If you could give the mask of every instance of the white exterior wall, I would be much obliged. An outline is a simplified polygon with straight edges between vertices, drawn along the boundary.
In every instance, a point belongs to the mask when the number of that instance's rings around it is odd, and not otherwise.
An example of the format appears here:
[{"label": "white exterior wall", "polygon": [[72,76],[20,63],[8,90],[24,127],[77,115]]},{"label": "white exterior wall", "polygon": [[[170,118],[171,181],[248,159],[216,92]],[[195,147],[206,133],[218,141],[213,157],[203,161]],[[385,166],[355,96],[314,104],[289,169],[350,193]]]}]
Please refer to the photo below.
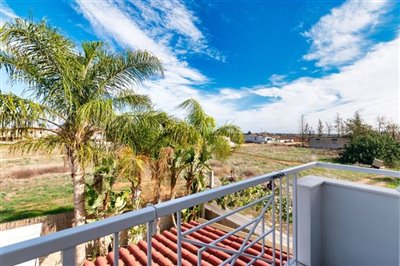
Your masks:
[{"label": "white exterior wall", "polygon": [[245,135],[245,140],[246,142],[259,143],[272,143],[274,139],[270,137],[265,136],[249,135]]},{"label": "white exterior wall", "polygon": [[400,266],[400,193],[393,189],[388,189],[313,176],[308,176],[298,180],[298,233],[299,261],[306,265],[327,266]]}]

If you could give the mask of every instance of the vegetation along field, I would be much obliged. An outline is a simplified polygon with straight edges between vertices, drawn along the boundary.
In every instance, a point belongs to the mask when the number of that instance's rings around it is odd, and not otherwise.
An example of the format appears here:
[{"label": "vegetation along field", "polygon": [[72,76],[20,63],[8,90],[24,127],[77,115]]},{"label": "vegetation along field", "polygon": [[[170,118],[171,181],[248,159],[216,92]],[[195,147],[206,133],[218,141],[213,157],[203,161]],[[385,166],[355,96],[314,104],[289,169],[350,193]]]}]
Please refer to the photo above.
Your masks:
[{"label": "vegetation along field", "polygon": [[[258,175],[314,161],[332,162],[333,163],[337,162],[339,156],[338,152],[334,150],[314,149],[303,147],[279,145],[259,144],[244,144],[239,150],[233,153],[231,157],[224,161],[213,160],[211,164],[215,174],[219,178],[230,175],[247,178]],[[301,176],[313,174],[331,178],[334,178],[384,187],[395,188],[398,186],[398,181],[382,176],[326,169],[313,169],[301,173]]]},{"label": "vegetation along field", "polygon": [[[38,153],[26,154],[11,154],[6,146],[1,146],[0,161],[2,170],[0,183],[1,191],[0,222],[4,222],[48,214],[64,212],[73,210],[72,195],[72,184],[71,179],[64,167],[63,157],[56,154],[47,155]],[[337,151],[288,146],[263,145],[255,144],[245,144],[225,161],[212,160],[211,165],[217,178],[232,175],[247,178],[277,170],[283,169],[311,161],[335,162],[338,156]],[[394,188],[398,185],[395,180],[381,176],[377,176],[341,171],[337,171],[322,169],[314,169],[303,173],[303,175],[312,174],[386,187]]]}]

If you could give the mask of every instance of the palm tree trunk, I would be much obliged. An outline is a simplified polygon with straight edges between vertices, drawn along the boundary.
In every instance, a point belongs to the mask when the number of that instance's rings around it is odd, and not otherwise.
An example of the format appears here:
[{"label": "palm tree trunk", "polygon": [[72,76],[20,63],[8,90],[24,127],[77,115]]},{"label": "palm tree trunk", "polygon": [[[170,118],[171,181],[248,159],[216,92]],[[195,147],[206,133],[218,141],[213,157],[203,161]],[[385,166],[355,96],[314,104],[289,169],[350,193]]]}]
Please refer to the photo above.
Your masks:
[{"label": "palm tree trunk", "polygon": [[[85,224],[86,215],[85,204],[85,196],[84,191],[85,187],[84,172],[80,164],[79,165],[78,157],[74,149],[69,149],[68,154],[69,164],[71,172],[71,177],[73,182],[74,200],[74,227],[79,226]],[[82,265],[86,259],[86,255],[85,244],[82,244],[76,247],[76,265]]]}]

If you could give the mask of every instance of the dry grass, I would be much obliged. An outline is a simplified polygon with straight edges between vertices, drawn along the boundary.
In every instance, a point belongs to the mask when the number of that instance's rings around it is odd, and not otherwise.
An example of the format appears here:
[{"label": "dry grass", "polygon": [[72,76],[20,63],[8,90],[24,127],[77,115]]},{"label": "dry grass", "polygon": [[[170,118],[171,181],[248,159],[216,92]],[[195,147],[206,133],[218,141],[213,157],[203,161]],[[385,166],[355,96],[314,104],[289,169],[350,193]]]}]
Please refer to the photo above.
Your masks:
[{"label": "dry grass", "polygon": [[18,179],[14,178],[2,178],[0,181],[0,185],[1,189],[0,196],[1,203],[0,208],[0,222],[3,222],[44,215],[70,211],[73,209],[72,200],[73,195],[72,190],[72,182],[69,175],[50,174],[46,174],[34,177]]},{"label": "dry grass", "polygon": [[[62,157],[57,154],[50,156],[38,153],[26,154],[9,154],[8,148],[0,145],[0,222],[9,221],[52,213],[56,213],[73,210],[72,199],[73,195],[72,184]],[[232,175],[243,177],[251,177],[286,168],[311,161],[334,161],[338,154],[333,151],[312,149],[297,147],[262,145],[246,145],[225,161],[211,160],[211,166],[217,178]],[[304,175],[312,174],[364,183],[369,184],[394,188],[400,184],[392,179],[383,177],[340,171],[321,169],[314,169],[301,174]],[[154,194],[154,186],[150,180],[148,186],[142,186],[144,194]],[[169,180],[163,182],[162,195],[167,195],[169,191]],[[185,181],[181,178],[175,191],[185,191]],[[126,189],[130,185],[125,182],[116,184],[116,189]]]},{"label": "dry grass", "polygon": [[[338,152],[333,150],[313,149],[301,147],[270,145],[250,144],[242,147],[224,162],[214,160],[211,164],[213,170],[216,177],[223,177],[233,175],[246,178],[284,169],[290,167],[314,161],[337,162]],[[386,177],[352,172],[317,168],[311,170],[305,171],[300,174],[301,176],[310,175],[318,175],[330,178],[338,179],[391,188],[396,188],[398,185],[398,181]]]},{"label": "dry grass", "polygon": [[68,167],[60,166],[48,166],[44,165],[46,166],[34,167],[22,168],[15,170],[9,171],[5,171],[5,173],[0,175],[1,177],[2,178],[17,179],[34,177],[46,174],[63,173],[68,173],[69,170]]},{"label": "dry grass", "polygon": [[72,182],[62,156],[58,153],[50,154],[51,155],[40,152],[23,153],[19,152],[11,152],[8,145],[2,144],[0,148],[0,222],[4,222],[43,215],[70,211],[73,209],[72,200]]}]

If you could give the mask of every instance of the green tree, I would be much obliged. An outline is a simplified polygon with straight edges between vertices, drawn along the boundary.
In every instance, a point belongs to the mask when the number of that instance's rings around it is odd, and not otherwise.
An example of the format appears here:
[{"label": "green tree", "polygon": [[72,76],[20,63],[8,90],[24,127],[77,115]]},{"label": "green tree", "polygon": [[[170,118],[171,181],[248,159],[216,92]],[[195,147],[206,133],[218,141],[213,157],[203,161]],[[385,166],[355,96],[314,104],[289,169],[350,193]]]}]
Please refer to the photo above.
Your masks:
[{"label": "green tree", "polygon": [[390,121],[386,125],[385,132],[391,135],[391,136],[399,141],[400,141],[400,125]]},{"label": "green tree", "polygon": [[[198,133],[185,122],[169,116],[163,112],[154,111],[141,114],[143,117],[138,119],[137,114],[132,113],[128,113],[118,116],[114,121],[112,125],[111,135],[115,143],[123,145],[119,152],[119,175],[130,180],[131,184],[132,194],[135,194],[141,183],[141,179],[144,174],[151,174],[151,178],[156,181],[155,191],[157,191],[156,197],[156,201],[160,200],[160,189],[162,181],[167,177],[171,177],[171,197],[177,180],[184,168],[181,164],[180,156],[182,148],[190,144],[194,144],[198,138]],[[112,133],[117,130],[119,133]]]},{"label": "green tree", "polygon": [[188,99],[178,106],[187,112],[185,120],[199,135],[198,142],[187,149],[183,155],[185,158],[185,163],[187,166],[185,177],[187,185],[187,193],[189,194],[197,192],[204,187],[204,180],[206,173],[210,168],[208,162],[214,156],[219,159],[225,159],[230,153],[232,148],[230,145],[230,140],[239,145],[243,142],[243,135],[240,128],[231,124],[218,127],[217,126],[214,118],[206,114],[199,102],[193,99]]},{"label": "green tree", "polygon": [[362,135],[368,133],[372,130],[371,126],[365,123],[360,114],[359,111],[356,111],[353,117],[348,119],[345,123],[346,129],[346,134],[350,136],[350,137],[354,137]]},{"label": "green tree", "polygon": [[396,141],[390,134],[384,133],[384,134],[377,132],[373,131],[369,131],[368,133],[363,134],[352,137],[341,154],[341,158],[342,162],[349,163],[354,163],[371,164],[375,158],[383,160],[386,165],[393,167],[400,166],[400,142]]},{"label": "green tree", "polygon": [[[95,135],[105,131],[114,118],[116,110],[124,111],[129,107],[137,108],[141,106],[146,107],[150,106],[148,97],[135,94],[131,91],[132,85],[138,84],[145,79],[162,74],[162,66],[159,60],[150,53],[143,51],[127,52],[123,54],[110,53],[101,42],[85,42],[79,47],[55,29],[47,25],[45,21],[37,23],[17,18],[14,22],[4,24],[0,31],[0,37],[2,48],[0,55],[0,63],[6,70],[12,80],[22,82],[27,85],[30,95],[30,99],[24,99],[12,94],[0,93],[1,126],[4,130],[15,131],[25,131],[33,129],[39,129],[50,133],[46,136],[36,139],[25,140],[20,146],[29,149],[41,149],[52,150],[60,147],[65,153],[68,159],[74,191],[74,226],[85,224],[85,176],[87,164],[93,159],[96,149],[93,139]],[[84,246],[77,247],[76,260],[78,265],[85,259]]]}]

